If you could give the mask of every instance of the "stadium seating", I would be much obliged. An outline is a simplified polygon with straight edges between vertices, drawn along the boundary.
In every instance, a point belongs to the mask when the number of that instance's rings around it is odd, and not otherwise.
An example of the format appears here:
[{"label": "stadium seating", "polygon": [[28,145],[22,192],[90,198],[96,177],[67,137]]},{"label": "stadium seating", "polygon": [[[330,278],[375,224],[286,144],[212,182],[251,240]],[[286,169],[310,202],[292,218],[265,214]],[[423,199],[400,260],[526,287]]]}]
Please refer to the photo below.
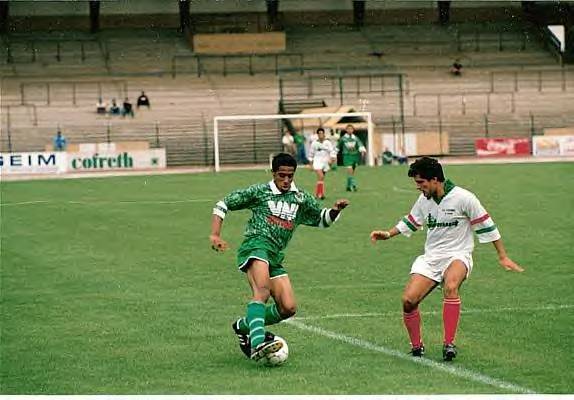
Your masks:
[{"label": "stadium seating", "polygon": [[[80,140],[81,135],[107,140],[107,135],[147,139],[153,145],[168,144],[168,164],[202,163],[212,156],[195,155],[191,148],[210,148],[213,116],[220,115],[277,113],[280,98],[279,79],[299,85],[302,89],[298,96],[285,96],[284,100],[324,101],[329,106],[344,104],[359,110],[373,111],[379,132],[449,131],[452,154],[472,154],[474,137],[489,135],[529,135],[545,128],[573,125],[565,116],[572,114],[574,70],[557,65],[555,59],[535,40],[520,28],[485,27],[472,25],[454,25],[447,28],[432,25],[398,26],[368,27],[358,30],[328,27],[287,29],[288,54],[277,71],[274,57],[257,59],[215,57],[202,60],[201,75],[186,42],[174,31],[108,30],[94,39],[88,34],[71,34],[35,40],[33,34],[8,37],[9,44],[0,55],[0,69],[5,76],[2,88],[2,150],[35,150],[42,149],[60,125],[70,140]],[[149,95],[152,109],[136,110],[135,119],[97,115],[94,104],[100,96],[108,102],[115,97],[119,104],[127,95],[133,104],[142,89]],[[404,76],[402,99],[393,77],[380,82],[369,78],[382,73]],[[325,77],[321,91],[305,92],[309,77]],[[462,77],[449,75],[449,67],[455,57],[459,57],[464,65]],[[344,84],[342,99],[337,78],[342,77]],[[179,64],[174,78],[174,62]],[[8,128],[12,140],[7,141]]]}]

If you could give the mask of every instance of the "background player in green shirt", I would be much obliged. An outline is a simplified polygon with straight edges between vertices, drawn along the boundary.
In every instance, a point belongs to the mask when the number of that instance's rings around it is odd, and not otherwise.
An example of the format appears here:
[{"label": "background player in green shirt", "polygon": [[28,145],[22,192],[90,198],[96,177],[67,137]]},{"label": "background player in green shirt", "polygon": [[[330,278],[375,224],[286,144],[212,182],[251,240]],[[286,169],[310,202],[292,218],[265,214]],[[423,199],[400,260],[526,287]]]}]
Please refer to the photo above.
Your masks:
[{"label": "background player in green shirt", "polygon": [[356,166],[360,163],[362,157],[366,152],[366,148],[358,137],[354,133],[354,127],[350,123],[346,128],[346,133],[342,136],[340,138],[337,146],[342,153],[342,158],[343,166],[346,167],[348,172],[346,190],[349,191],[357,191],[357,186],[354,174]]},{"label": "background player in green shirt", "polygon": [[[217,251],[225,251],[229,246],[221,237],[222,222],[228,211],[250,209],[252,213],[244,232],[244,239],[237,253],[238,268],[245,273],[252,291],[252,299],[248,304],[246,317],[240,318],[233,323],[233,329],[239,340],[241,350],[249,357],[256,361],[281,348],[282,342],[275,340],[274,335],[265,331],[264,326],[277,323],[294,315],[296,311],[296,303],[294,293],[287,273],[282,264],[284,257],[283,251],[289,242],[296,227],[301,224],[310,226],[326,228],[338,219],[340,212],[350,204],[346,199],[337,200],[332,208],[322,208],[311,194],[300,190],[295,185],[293,180],[297,165],[296,161],[290,154],[280,153],[272,159],[272,181],[266,184],[258,184],[232,192],[216,204],[213,213],[210,241],[213,249]],[[274,304],[265,306],[271,296],[274,300]]]}]

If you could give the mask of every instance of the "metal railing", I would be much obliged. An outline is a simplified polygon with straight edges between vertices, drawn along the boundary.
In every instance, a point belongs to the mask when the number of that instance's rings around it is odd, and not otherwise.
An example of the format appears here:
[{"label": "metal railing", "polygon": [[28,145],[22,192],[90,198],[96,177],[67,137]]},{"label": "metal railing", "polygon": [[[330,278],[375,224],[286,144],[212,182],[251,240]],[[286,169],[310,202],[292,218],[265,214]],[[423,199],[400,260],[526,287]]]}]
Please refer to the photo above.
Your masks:
[{"label": "metal railing", "polygon": [[[254,75],[260,73],[273,73],[277,75],[288,72],[297,72],[303,75],[304,69],[304,59],[302,53],[279,53],[275,54],[245,54],[223,55],[176,55],[172,57],[171,73],[173,78],[182,72],[193,73],[200,77],[206,74],[219,74],[225,76],[236,73]],[[180,64],[186,60],[191,62],[186,63],[187,68]],[[295,59],[295,65],[292,64]]]},{"label": "metal railing", "polygon": [[[492,101],[493,95],[499,99],[498,106],[495,110],[499,114],[501,110],[500,105],[500,96],[503,96],[502,100],[504,107],[501,111],[506,112],[515,113],[516,107],[515,92],[498,92],[494,93],[488,92],[466,92],[464,93],[417,93],[413,95],[413,116],[424,116],[419,109],[419,99],[430,99],[436,106],[430,114],[431,116],[447,114],[453,115],[482,114],[489,115],[492,111]],[[479,105],[477,111],[468,111],[468,103],[471,98],[478,98]],[[428,106],[424,108],[428,111]],[[428,112],[425,116],[429,116]],[[445,105],[446,101],[449,104]]]},{"label": "metal railing", "polygon": [[[491,45],[494,44],[500,52],[507,50],[519,50],[523,51],[527,48],[527,43],[532,40],[532,35],[526,30],[520,32],[520,42],[518,47],[510,45],[516,45],[516,32],[483,32],[476,30],[473,32],[463,32],[457,31],[455,40],[457,51],[470,50],[477,52],[483,51],[486,47],[491,51]],[[509,35],[514,35],[510,37]]]},{"label": "metal railing", "polygon": [[554,69],[539,69],[523,70],[501,71],[489,71],[490,91],[495,93],[498,85],[504,84],[512,87],[504,89],[517,91],[525,90],[525,86],[539,92],[547,91],[549,86],[553,86],[564,92],[569,90],[569,83],[574,82],[574,70],[565,67]]},{"label": "metal railing", "polygon": [[[44,81],[22,82],[20,85],[20,104],[23,105],[41,103],[39,104],[51,105],[54,100],[68,102],[76,106],[79,100],[84,100],[95,103],[99,97],[116,97],[120,98],[127,97],[128,89],[128,82],[123,79],[110,79],[103,81]],[[69,89],[68,96],[54,98],[52,94],[55,86],[65,87]],[[104,95],[104,85],[112,86],[117,92],[112,96],[108,94]],[[78,88],[92,85],[94,90],[89,90],[79,91]],[[33,99],[27,96],[27,91],[33,91],[36,89]],[[40,93],[37,93],[38,89],[40,89]]]},{"label": "metal railing", "polygon": [[[87,58],[86,48],[88,43],[99,43],[97,39],[37,39],[21,41],[17,40],[12,42],[8,40],[5,41],[6,51],[5,57],[8,64],[17,63],[33,63],[37,62],[39,58],[38,54],[42,45],[42,52],[47,51],[46,44],[52,44],[55,46],[48,50],[50,54],[49,58],[61,63],[64,59],[62,48],[64,44],[72,43],[77,44],[77,48],[74,54],[79,54],[79,58],[81,62],[85,62]],[[25,45],[24,49],[16,52],[14,48],[16,44],[21,44]]]},{"label": "metal railing", "polygon": [[345,74],[308,76],[303,78],[293,79],[279,78],[279,87],[280,101],[298,98],[330,97],[334,98],[338,98],[340,105],[344,104],[344,100],[347,96],[357,98],[371,94],[383,96],[391,94],[403,94],[405,77],[403,74],[389,73],[376,73],[374,74]]}]

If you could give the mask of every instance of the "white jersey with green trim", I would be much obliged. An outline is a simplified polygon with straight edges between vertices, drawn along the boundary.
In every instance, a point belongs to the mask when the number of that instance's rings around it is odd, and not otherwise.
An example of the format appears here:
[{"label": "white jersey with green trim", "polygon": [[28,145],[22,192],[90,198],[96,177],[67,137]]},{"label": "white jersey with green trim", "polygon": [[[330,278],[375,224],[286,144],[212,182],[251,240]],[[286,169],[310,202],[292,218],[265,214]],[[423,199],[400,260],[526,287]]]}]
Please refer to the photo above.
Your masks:
[{"label": "white jersey with green trim", "polygon": [[327,138],[322,142],[318,140],[318,139],[312,142],[308,156],[309,161],[311,161],[314,170],[321,170],[325,171],[329,170],[330,161],[337,158],[336,148]]},{"label": "white jersey with green trim", "polygon": [[422,193],[418,198],[409,214],[396,224],[396,228],[404,235],[408,237],[414,232],[426,226],[427,230],[427,237],[425,245],[425,258],[433,259],[461,253],[471,253],[474,248],[473,230],[477,236],[480,243],[486,243],[498,240],[501,236],[495,224],[476,196],[472,192],[454,185],[451,181],[447,180],[445,184],[445,196],[438,201],[432,198],[428,200]]}]

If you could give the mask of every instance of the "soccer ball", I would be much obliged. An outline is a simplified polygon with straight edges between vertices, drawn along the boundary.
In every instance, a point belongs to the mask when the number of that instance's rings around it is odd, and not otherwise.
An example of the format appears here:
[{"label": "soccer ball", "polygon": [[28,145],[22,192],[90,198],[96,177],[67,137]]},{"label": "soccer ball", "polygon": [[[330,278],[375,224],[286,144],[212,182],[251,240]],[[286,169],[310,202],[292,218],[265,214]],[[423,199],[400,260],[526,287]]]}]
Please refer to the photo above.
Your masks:
[{"label": "soccer ball", "polygon": [[263,361],[266,366],[273,367],[279,366],[283,364],[287,361],[289,352],[288,346],[286,340],[279,336],[275,336],[275,340],[280,340],[283,344],[282,348],[275,352],[266,355]]}]

